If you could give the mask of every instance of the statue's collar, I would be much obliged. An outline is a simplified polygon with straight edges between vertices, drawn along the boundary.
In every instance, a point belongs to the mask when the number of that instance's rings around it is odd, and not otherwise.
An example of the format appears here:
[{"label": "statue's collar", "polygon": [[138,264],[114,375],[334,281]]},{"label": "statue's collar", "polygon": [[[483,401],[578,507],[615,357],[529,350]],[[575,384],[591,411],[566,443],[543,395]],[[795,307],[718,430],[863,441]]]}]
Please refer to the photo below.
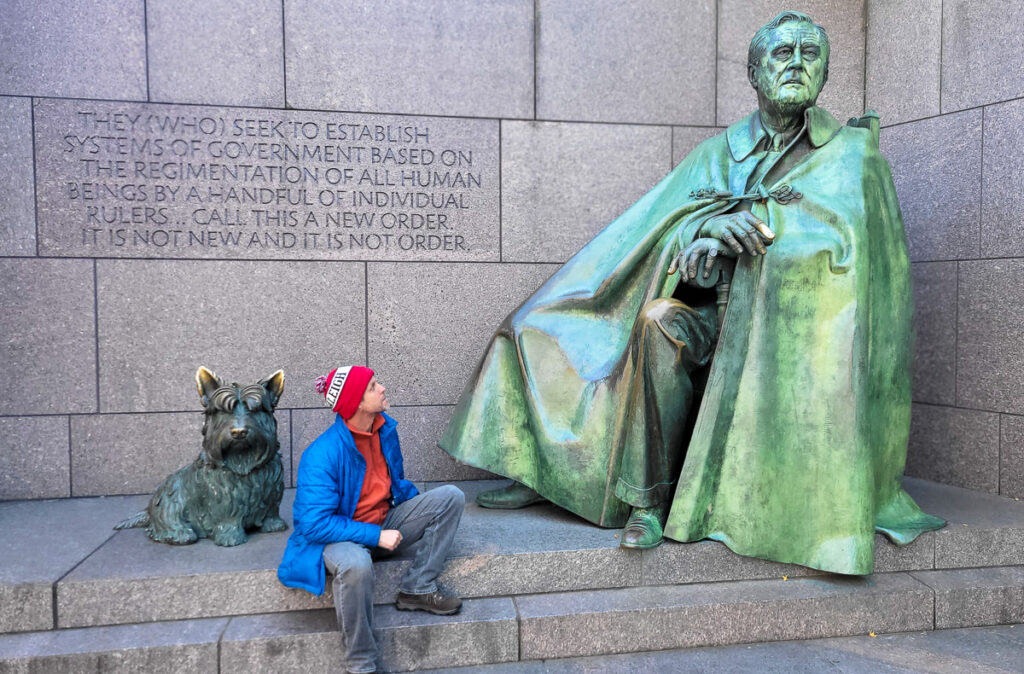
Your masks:
[{"label": "statue's collar", "polygon": [[[730,126],[727,131],[727,138],[731,154],[735,161],[741,161],[751,154],[767,134],[761,123],[759,113],[756,111]],[[815,148],[820,147],[830,141],[838,132],[841,128],[841,124],[826,110],[815,106],[807,109],[804,114],[810,141]]]}]

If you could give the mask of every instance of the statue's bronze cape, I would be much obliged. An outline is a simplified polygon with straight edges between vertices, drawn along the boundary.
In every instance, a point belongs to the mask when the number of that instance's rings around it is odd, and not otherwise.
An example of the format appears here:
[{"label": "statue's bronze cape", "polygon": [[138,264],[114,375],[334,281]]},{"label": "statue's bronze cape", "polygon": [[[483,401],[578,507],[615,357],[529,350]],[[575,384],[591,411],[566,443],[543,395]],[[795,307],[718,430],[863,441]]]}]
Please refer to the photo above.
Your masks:
[{"label": "statue's bronze cape", "polygon": [[[755,187],[762,197],[751,210],[777,233],[767,255],[738,259],[723,326],[666,527],[666,536],[682,541],[716,538],[741,554],[850,574],[871,572],[876,529],[902,545],[944,522],[921,512],[901,486],[910,420],[910,339],[912,303],[906,241],[889,166],[878,151],[877,129],[843,126],[820,107],[805,112],[812,151],[773,184]],[[632,327],[647,301],[672,295],[680,277],[666,273],[677,252],[696,238],[700,224],[736,205],[723,197],[700,198],[714,192],[743,195],[758,161],[754,152],[761,128],[755,113],[700,146],[655,187],[593,239],[501,324],[461,398],[439,445],[462,462],[518,480],[563,507],[601,526],[623,526],[630,509],[614,496],[627,412],[639,397],[625,368]],[[786,183],[803,197],[785,204],[767,195]]]}]

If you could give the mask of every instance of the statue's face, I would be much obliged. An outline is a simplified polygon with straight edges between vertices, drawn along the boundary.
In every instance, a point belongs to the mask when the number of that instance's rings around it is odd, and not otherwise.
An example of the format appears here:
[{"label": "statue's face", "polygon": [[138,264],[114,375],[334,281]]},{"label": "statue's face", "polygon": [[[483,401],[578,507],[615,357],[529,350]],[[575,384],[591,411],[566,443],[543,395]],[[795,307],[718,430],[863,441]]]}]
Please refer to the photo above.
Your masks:
[{"label": "statue's face", "polygon": [[751,83],[758,92],[759,98],[772,103],[778,109],[789,112],[800,112],[814,104],[825,82],[827,67],[827,53],[816,28],[811,24],[803,22],[787,22],[772,31],[760,62],[751,74]]}]

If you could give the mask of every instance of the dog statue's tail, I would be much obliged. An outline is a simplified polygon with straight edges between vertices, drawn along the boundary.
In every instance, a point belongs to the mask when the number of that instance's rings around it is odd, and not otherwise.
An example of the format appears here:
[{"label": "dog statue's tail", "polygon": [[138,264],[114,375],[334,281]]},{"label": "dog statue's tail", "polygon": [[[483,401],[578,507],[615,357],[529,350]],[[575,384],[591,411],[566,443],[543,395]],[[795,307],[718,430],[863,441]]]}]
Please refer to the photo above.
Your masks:
[{"label": "dog statue's tail", "polygon": [[148,511],[143,510],[113,526],[115,530],[119,530],[137,527],[146,526],[150,523]]}]

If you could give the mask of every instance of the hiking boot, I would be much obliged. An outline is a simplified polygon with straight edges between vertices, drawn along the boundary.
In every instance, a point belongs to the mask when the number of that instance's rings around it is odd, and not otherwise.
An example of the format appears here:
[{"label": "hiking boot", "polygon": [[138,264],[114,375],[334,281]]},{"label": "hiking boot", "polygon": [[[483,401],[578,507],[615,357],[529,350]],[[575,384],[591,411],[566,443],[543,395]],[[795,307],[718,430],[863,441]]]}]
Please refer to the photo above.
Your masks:
[{"label": "hiking boot", "polygon": [[463,601],[458,597],[438,590],[432,593],[422,594],[411,594],[399,591],[395,604],[396,608],[400,610],[422,610],[438,615],[453,615],[460,610]]}]

